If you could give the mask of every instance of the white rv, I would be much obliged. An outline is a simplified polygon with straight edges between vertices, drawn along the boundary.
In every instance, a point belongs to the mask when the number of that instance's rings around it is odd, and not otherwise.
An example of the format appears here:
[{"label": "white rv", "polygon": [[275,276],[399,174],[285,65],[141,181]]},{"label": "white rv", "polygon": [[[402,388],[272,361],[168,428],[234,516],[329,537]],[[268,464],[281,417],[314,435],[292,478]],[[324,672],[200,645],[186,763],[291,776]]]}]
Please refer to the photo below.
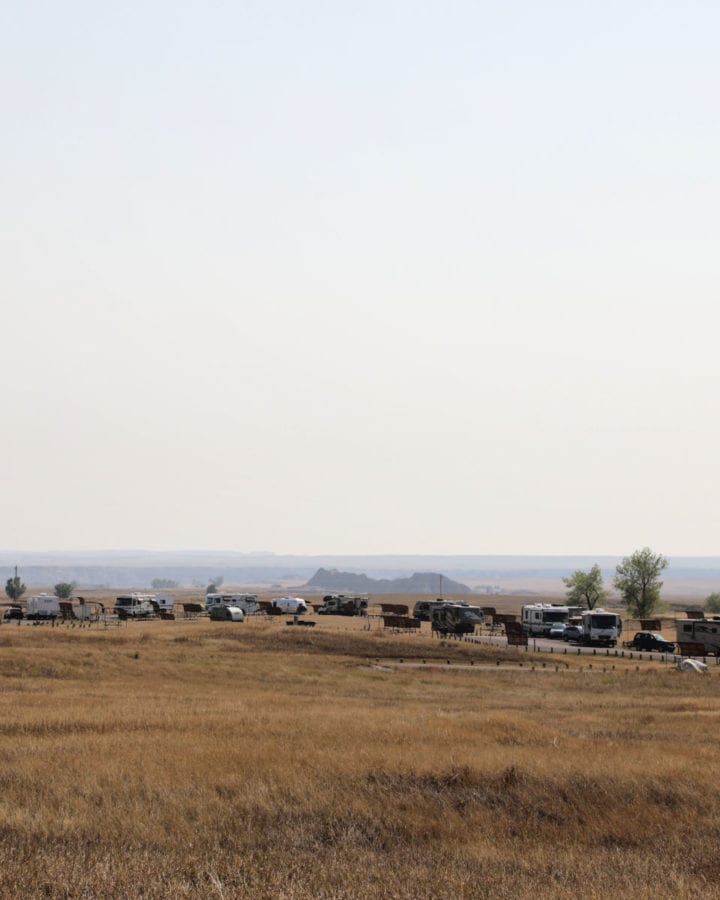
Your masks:
[{"label": "white rv", "polygon": [[306,602],[303,598],[293,597],[282,597],[278,598],[273,598],[271,602],[273,607],[282,611],[282,613],[296,615],[308,613],[308,607]]},{"label": "white rv", "polygon": [[205,609],[209,613],[215,608],[219,606],[228,607],[236,607],[242,610],[245,615],[251,615],[258,611],[259,607],[257,594],[233,593],[208,593],[205,599]]},{"label": "white rv", "polygon": [[536,603],[523,606],[522,610],[521,621],[523,629],[530,636],[547,636],[553,623],[567,623],[569,619],[569,608],[565,606],[546,603]]},{"label": "white rv", "polygon": [[676,635],[678,643],[694,643],[703,645],[705,655],[714,654],[720,656],[720,617],[715,616],[710,618],[681,620],[676,620]]},{"label": "white rv", "polygon": [[48,620],[55,619],[60,613],[59,599],[54,596],[44,593],[28,598],[26,608],[26,618],[30,620]]},{"label": "white rv", "polygon": [[151,594],[144,594],[135,592],[130,594],[117,596],[115,602],[114,611],[119,617],[142,618],[148,618],[156,615],[155,602],[155,595]]},{"label": "white rv", "polygon": [[609,612],[601,608],[591,610],[586,610],[581,613],[582,643],[589,645],[595,645],[615,647],[622,632],[622,621],[619,615]]}]

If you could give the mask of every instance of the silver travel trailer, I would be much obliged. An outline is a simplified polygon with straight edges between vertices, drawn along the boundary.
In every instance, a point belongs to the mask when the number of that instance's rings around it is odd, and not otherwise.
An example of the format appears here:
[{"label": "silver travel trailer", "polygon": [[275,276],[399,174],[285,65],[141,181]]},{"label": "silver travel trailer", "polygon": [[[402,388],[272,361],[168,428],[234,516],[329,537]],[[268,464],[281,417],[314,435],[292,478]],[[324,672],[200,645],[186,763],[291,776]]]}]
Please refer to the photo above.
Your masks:
[{"label": "silver travel trailer", "polygon": [[56,618],[60,615],[59,597],[43,593],[39,595],[28,597],[26,605],[26,618],[29,620],[52,620]]},{"label": "silver travel trailer", "polygon": [[559,622],[567,623],[571,612],[567,606],[544,603],[535,603],[522,606],[521,622],[523,629],[530,636],[547,636],[552,625]]},{"label": "silver travel trailer", "polygon": [[306,602],[303,598],[295,597],[281,597],[279,598],[273,598],[271,602],[272,606],[285,614],[299,615],[308,613],[308,607]]},{"label": "silver travel trailer", "polygon": [[219,604],[212,607],[209,616],[212,621],[223,621],[244,622],[245,614],[241,608],[233,606]]},{"label": "silver travel trailer", "polygon": [[258,599],[256,594],[242,593],[207,593],[205,600],[205,609],[210,614],[214,608],[219,606],[226,607],[235,607],[241,609],[245,615],[251,615],[257,612],[259,608]]}]

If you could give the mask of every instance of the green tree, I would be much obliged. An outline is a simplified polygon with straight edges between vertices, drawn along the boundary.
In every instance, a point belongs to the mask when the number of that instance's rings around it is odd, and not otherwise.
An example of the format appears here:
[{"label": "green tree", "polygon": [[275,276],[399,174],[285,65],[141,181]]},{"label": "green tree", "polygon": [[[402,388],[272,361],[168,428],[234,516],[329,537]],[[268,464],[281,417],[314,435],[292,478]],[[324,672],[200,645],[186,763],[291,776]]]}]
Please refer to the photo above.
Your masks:
[{"label": "green tree", "polygon": [[568,589],[566,593],[568,605],[584,605],[591,610],[604,602],[608,593],[604,590],[602,574],[599,565],[595,564],[588,573],[578,569],[571,575],[562,579]]},{"label": "green tree", "polygon": [[667,558],[660,554],[655,554],[650,548],[646,547],[635,552],[629,557],[625,557],[617,567],[614,585],[622,597],[631,615],[637,618],[648,618],[661,606],[660,592],[663,584],[659,577],[668,564]]},{"label": "green tree", "polygon": [[720,593],[714,592],[707,597],[704,602],[704,609],[715,614],[720,613]]},{"label": "green tree", "polygon": [[26,585],[21,581],[20,577],[16,575],[16,576],[9,578],[6,583],[5,592],[8,598],[13,601],[18,601],[25,592],[26,590]]},{"label": "green tree", "polygon": [[76,586],[76,582],[73,581],[69,583],[63,582],[59,583],[54,586],[54,594],[57,598],[65,600],[69,599],[72,595]]}]

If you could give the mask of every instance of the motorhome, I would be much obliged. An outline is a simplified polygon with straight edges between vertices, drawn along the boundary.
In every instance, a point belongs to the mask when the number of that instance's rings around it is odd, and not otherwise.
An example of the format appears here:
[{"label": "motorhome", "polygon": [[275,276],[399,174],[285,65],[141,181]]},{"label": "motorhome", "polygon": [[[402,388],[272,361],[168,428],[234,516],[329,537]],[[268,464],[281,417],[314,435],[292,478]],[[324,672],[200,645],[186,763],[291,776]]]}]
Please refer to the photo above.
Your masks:
[{"label": "motorhome", "polygon": [[306,602],[303,598],[295,597],[281,597],[272,599],[271,603],[274,608],[279,610],[283,613],[296,615],[308,613],[308,607]]},{"label": "motorhome", "polygon": [[59,598],[55,596],[43,593],[39,595],[32,596],[27,599],[26,610],[26,618],[30,620],[51,620],[57,618],[60,613]]},{"label": "motorhome", "polygon": [[589,645],[596,645],[610,647],[615,647],[622,632],[622,621],[620,616],[600,608],[592,610],[584,610],[581,615],[582,643]]},{"label": "motorhome", "polygon": [[155,600],[155,596],[151,594],[135,593],[117,596],[115,602],[114,611],[118,616],[134,618],[148,618],[154,616],[156,612],[154,604]]},{"label": "motorhome", "polygon": [[256,594],[242,593],[208,593],[205,599],[205,609],[209,614],[216,606],[221,606],[236,607],[243,610],[245,615],[251,615],[257,612],[259,608],[258,599]]},{"label": "motorhome", "polygon": [[535,603],[523,606],[521,618],[523,628],[530,636],[547,636],[552,625],[557,622],[568,623],[570,612],[568,606],[545,603]]},{"label": "motorhome", "polygon": [[678,644],[702,644],[704,655],[720,655],[720,617],[716,616],[700,619],[676,620],[676,636]]}]

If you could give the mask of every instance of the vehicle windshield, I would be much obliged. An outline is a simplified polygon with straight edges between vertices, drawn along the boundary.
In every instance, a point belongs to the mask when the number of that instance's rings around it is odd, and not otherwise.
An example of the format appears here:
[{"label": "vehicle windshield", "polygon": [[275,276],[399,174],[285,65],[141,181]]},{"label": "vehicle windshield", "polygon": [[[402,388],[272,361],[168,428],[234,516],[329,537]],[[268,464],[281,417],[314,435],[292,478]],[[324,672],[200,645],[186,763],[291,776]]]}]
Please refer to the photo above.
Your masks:
[{"label": "vehicle windshield", "polygon": [[463,607],[458,609],[458,615],[461,620],[473,623],[483,623],[484,619],[482,614],[478,608],[468,607]]},{"label": "vehicle windshield", "polygon": [[592,626],[598,628],[611,628],[616,626],[617,622],[615,615],[609,614],[598,614],[591,617]]},{"label": "vehicle windshield", "polygon": [[657,633],[651,633],[650,636],[652,638],[659,641],[663,641],[664,642],[665,640],[661,634]]},{"label": "vehicle windshield", "polygon": [[544,615],[545,621],[547,622],[554,623],[552,622],[562,623],[566,622],[568,618],[568,611],[546,611]]}]

